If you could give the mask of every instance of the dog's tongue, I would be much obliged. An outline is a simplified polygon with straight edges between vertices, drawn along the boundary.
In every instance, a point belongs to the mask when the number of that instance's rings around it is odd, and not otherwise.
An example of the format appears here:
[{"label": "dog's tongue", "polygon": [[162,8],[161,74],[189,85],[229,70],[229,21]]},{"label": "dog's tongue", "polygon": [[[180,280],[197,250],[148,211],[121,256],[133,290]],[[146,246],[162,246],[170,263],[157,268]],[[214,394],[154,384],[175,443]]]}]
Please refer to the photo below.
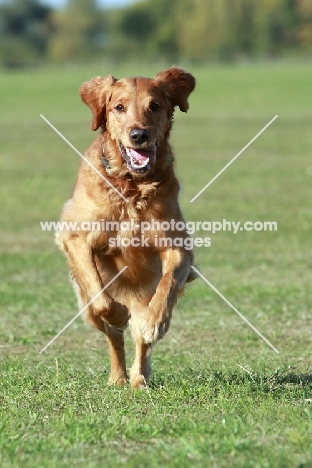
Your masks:
[{"label": "dog's tongue", "polygon": [[130,149],[130,154],[134,163],[139,165],[146,164],[148,163],[151,157],[153,157],[153,155],[152,153],[148,151],[142,150],[137,151],[131,148]]},{"label": "dog's tongue", "polygon": [[131,167],[139,169],[144,167],[148,165],[149,163],[153,164],[155,162],[156,154],[156,147],[152,147],[148,149],[150,150],[136,150],[132,148],[125,148],[127,154],[130,159],[131,163]]}]

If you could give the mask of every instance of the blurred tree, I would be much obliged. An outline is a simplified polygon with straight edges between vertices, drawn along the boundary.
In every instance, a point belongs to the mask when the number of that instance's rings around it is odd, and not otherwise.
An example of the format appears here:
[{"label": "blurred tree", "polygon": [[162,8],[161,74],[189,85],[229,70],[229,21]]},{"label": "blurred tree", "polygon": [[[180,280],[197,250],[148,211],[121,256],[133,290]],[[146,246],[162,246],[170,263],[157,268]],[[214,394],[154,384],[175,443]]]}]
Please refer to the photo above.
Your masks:
[{"label": "blurred tree", "polygon": [[185,0],[159,0],[156,2],[152,0],[138,2],[121,9],[117,9],[111,12],[110,17],[110,37],[109,44],[106,51],[110,58],[116,60],[122,60],[129,57],[140,60],[152,60],[156,58],[168,60],[174,60],[178,57],[177,30],[178,25],[176,19],[175,10],[178,3]]},{"label": "blurred tree", "polygon": [[154,32],[154,25],[152,15],[148,4],[137,3],[132,7],[124,11],[123,15],[119,16],[119,27],[121,31],[125,33],[126,37],[139,41],[143,41],[147,40],[150,35]]},{"label": "blurred tree", "polygon": [[105,17],[102,12],[97,6],[96,0],[68,0],[66,8],[62,10],[55,10],[53,16],[53,25],[55,29],[55,33],[51,39],[49,47],[49,57],[54,61],[62,62],[67,61],[73,62],[93,60],[95,55],[101,51],[105,42],[105,36],[106,26]]},{"label": "blurred tree", "polygon": [[294,33],[296,20],[295,9],[295,0],[263,0],[260,2],[254,1],[254,13],[255,35],[254,37],[252,50],[256,56],[271,56],[275,57],[294,42]]},{"label": "blurred tree", "polygon": [[187,0],[180,4],[179,13],[179,20],[180,24],[179,33],[179,41],[181,53],[187,58],[191,60],[200,61],[211,59],[231,60],[234,55],[237,47],[237,36],[236,32],[237,24],[237,0],[218,0],[205,2],[201,0]]},{"label": "blurred tree", "polygon": [[[294,43],[294,34],[296,22],[295,5],[296,0],[212,0],[205,1],[201,0],[184,0],[180,6],[180,22],[185,26],[180,29],[179,43],[181,47],[181,51],[188,59],[201,61],[209,59],[232,60],[242,56],[248,57],[255,56],[275,56],[280,53]],[[297,0],[304,2],[311,2],[312,0]]]},{"label": "blurred tree", "polygon": [[149,0],[149,8],[151,12],[153,24],[156,26],[154,31],[150,36],[150,48],[153,55],[157,55],[163,59],[171,61],[177,60],[179,55],[179,44],[178,46],[179,27],[180,27],[177,16],[177,11],[180,5],[184,3],[184,0],[157,0],[157,2]]},{"label": "blurred tree", "polygon": [[10,2],[0,5],[0,62],[2,66],[9,67],[18,67],[36,63],[44,58],[46,53],[49,38],[52,32],[51,17],[51,9],[36,0],[11,0]]},{"label": "blurred tree", "polygon": [[299,44],[305,48],[312,49],[312,0],[296,0],[296,11],[299,19],[296,30],[296,38]]}]

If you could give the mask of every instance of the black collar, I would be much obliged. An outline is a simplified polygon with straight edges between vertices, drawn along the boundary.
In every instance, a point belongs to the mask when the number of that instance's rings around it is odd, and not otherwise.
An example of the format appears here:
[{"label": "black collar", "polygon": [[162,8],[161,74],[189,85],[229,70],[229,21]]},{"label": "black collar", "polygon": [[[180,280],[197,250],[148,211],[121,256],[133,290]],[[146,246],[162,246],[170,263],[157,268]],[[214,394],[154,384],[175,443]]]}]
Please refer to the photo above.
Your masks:
[{"label": "black collar", "polygon": [[102,149],[102,158],[101,156],[102,163],[105,168],[106,169],[110,169],[109,163],[106,157],[105,156],[103,148]]}]

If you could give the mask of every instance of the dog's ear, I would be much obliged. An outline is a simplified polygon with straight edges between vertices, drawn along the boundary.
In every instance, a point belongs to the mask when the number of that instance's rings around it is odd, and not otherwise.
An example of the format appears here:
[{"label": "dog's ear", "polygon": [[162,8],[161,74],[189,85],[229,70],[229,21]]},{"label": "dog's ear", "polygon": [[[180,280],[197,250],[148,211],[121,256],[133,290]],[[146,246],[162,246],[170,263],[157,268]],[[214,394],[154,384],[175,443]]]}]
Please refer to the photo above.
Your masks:
[{"label": "dog's ear", "polygon": [[95,131],[101,126],[104,121],[105,117],[105,111],[107,99],[110,89],[114,82],[117,81],[111,74],[106,77],[100,77],[100,76],[93,78],[89,81],[82,84],[80,88],[80,94],[82,101],[88,105],[92,111],[93,117],[91,128]]},{"label": "dog's ear", "polygon": [[163,91],[167,99],[172,103],[173,107],[178,106],[182,112],[187,112],[189,106],[187,100],[190,94],[195,88],[195,78],[190,74],[179,68],[174,67],[167,70],[160,72],[156,75],[155,79]]}]

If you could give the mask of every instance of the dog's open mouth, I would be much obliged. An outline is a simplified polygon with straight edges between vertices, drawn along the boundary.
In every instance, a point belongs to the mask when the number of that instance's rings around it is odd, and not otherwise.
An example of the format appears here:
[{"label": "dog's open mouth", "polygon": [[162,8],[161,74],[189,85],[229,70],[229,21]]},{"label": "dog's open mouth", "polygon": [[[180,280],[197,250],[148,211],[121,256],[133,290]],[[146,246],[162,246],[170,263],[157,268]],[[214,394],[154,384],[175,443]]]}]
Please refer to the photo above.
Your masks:
[{"label": "dog's open mouth", "polygon": [[138,173],[144,173],[150,171],[151,167],[155,162],[156,158],[156,145],[153,145],[146,149],[136,149],[129,147],[124,147],[120,141],[119,142],[120,149],[122,155],[126,162],[128,168],[131,172]]}]

